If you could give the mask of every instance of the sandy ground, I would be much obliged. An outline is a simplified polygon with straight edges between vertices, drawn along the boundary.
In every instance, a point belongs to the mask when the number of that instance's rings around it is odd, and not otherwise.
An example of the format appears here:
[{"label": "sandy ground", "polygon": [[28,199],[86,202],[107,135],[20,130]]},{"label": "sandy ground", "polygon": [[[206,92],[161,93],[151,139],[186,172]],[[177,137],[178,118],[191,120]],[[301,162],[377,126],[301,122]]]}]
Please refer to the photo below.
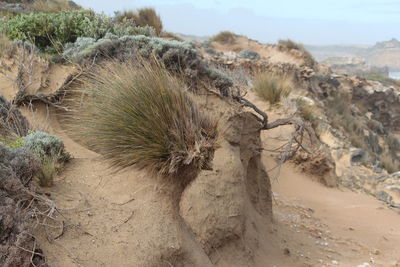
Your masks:
[{"label": "sandy ground", "polygon": [[[165,244],[173,244],[176,232],[170,231],[174,219],[168,214],[173,208],[169,202],[162,198],[162,192],[168,190],[155,180],[147,179],[143,173],[133,170],[116,173],[107,168],[107,164],[99,160],[97,154],[85,148],[70,137],[69,132],[54,110],[43,105],[38,105],[33,108],[24,108],[23,112],[31,121],[37,129],[44,129],[64,140],[67,150],[75,157],[56,178],[54,187],[45,190],[55,200],[62,213],[65,222],[63,234],[51,243],[47,241],[43,233],[40,236],[40,244],[53,266],[143,266],[137,260],[149,249],[170,249],[163,247],[155,248],[144,240],[151,240],[151,236],[165,239]],[[256,256],[260,266],[357,266],[366,263],[376,266],[400,266],[400,215],[398,210],[389,209],[381,202],[369,196],[336,188],[328,188],[317,182],[311,177],[302,173],[292,164],[286,163],[282,168],[277,179],[272,171],[271,176],[274,195],[274,225],[266,225],[267,231],[259,231],[266,234],[258,237],[260,249]],[[291,131],[286,126],[278,129],[262,133],[264,147],[272,148]],[[265,152],[262,160],[268,170],[275,165],[273,157]],[[13,87],[1,83],[0,92],[6,96],[13,96]],[[249,94],[252,101],[262,108],[267,109],[263,103]],[[225,263],[214,258],[216,266],[230,266]],[[271,119],[282,116],[268,110]],[[157,218],[152,221],[143,221],[143,218]],[[143,224],[147,225],[147,231],[143,231]],[[57,73],[63,71],[54,69]]]},{"label": "sandy ground", "polygon": [[[260,242],[265,254],[256,255],[266,263],[259,266],[357,266],[364,263],[368,263],[374,266],[396,266],[400,261],[400,211],[390,209],[373,197],[335,188],[327,188],[301,172],[292,163],[286,163],[281,170],[278,179],[271,173],[274,196],[274,222],[269,235],[262,237]],[[159,197],[160,187],[156,182],[149,184],[146,180],[146,187],[141,186],[145,177],[139,172],[131,170],[116,174],[111,172],[103,162],[99,160],[96,153],[90,151],[73,141],[59,123],[55,114],[50,112],[49,121],[49,130],[66,141],[67,150],[76,157],[56,179],[55,186],[48,191],[61,208],[66,220],[64,235],[52,244],[42,239],[44,251],[55,266],[131,266],[137,254],[131,252],[148,245],[140,243],[141,236],[147,234],[135,232],[135,224],[141,223],[140,214],[146,214],[164,209],[168,209]],[[269,147],[289,131],[284,127],[276,130],[265,132],[263,137],[264,147]],[[269,169],[275,165],[273,157],[265,152],[263,162]],[[162,215],[159,220],[149,227],[149,232],[155,224],[155,234],[162,234]],[[216,266],[228,266],[221,262]],[[270,113],[272,117],[280,115]]]},{"label": "sandy ground", "polygon": [[216,51],[228,53],[231,52],[239,53],[241,50],[248,49],[255,51],[262,57],[260,58],[266,59],[272,63],[288,63],[296,65],[301,65],[303,62],[300,55],[294,55],[287,52],[280,51],[277,46],[271,45],[266,45],[249,39],[244,37],[237,37],[234,44],[223,44],[216,42],[212,42],[212,46]]}]

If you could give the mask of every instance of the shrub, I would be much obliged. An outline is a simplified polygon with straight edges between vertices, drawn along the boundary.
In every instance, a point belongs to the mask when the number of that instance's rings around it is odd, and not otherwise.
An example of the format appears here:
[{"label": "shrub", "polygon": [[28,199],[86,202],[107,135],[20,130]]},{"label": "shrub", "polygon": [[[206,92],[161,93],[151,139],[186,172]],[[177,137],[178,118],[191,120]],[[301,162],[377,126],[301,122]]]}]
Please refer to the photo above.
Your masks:
[{"label": "shrub", "polygon": [[178,79],[172,76],[158,64],[149,64],[142,62],[140,66],[136,66],[131,63],[110,62],[101,66],[97,71],[84,79],[83,92],[85,96],[84,105],[77,115],[77,120],[81,122],[79,126],[84,128],[85,133],[83,137],[87,140],[89,146],[110,160],[112,166],[118,169],[134,166],[159,173],[166,176],[178,173],[189,166],[195,169],[206,167],[214,150],[213,144],[216,134],[216,125],[205,113],[201,112],[185,90],[183,83]]},{"label": "shrub", "polygon": [[163,28],[163,25],[160,17],[153,8],[142,8],[134,11],[125,11],[117,13],[115,17],[117,21],[122,22],[127,20],[131,21],[137,25],[144,27],[145,26],[150,26],[154,28],[158,37],[161,33]]},{"label": "shrub", "polygon": [[283,97],[287,97],[290,93],[291,89],[291,84],[288,79],[282,76],[275,75],[267,72],[265,72],[256,75],[253,81],[254,86],[253,88],[257,95],[264,100],[269,102],[272,105],[279,103]]},{"label": "shrub", "polygon": [[43,50],[51,48],[58,50],[62,50],[62,45],[71,42],[75,42],[77,38],[81,36],[90,37],[97,39],[104,37],[109,32],[120,36],[124,35],[142,33],[153,34],[148,30],[143,32],[141,28],[126,24],[116,24],[107,16],[95,14],[94,12],[85,10],[77,11],[64,11],[56,13],[33,13],[17,15],[11,19],[5,21],[0,27],[7,35],[10,39],[26,40],[31,41],[39,48]]},{"label": "shrub", "polygon": [[232,32],[228,31],[222,31],[216,35],[212,37],[211,36],[211,41],[217,42],[223,44],[232,44],[236,43],[236,39],[238,36],[238,35]]},{"label": "shrub", "polygon": [[67,152],[65,152],[64,144],[61,140],[54,136],[52,136],[44,132],[30,132],[27,136],[23,137],[24,141],[24,146],[30,150],[30,151],[36,155],[43,161],[48,157],[57,157],[60,161],[65,162],[69,160],[70,156]]},{"label": "shrub", "polygon": [[380,159],[380,163],[381,162],[384,169],[390,174],[395,172],[400,171],[400,160],[393,157],[390,152],[385,152],[381,155]]},{"label": "shrub", "polygon": [[28,122],[18,109],[4,98],[1,94],[0,97],[0,136],[7,137],[13,136],[16,137],[21,137],[27,135],[30,128],[30,126]]},{"label": "shrub", "polygon": [[278,42],[278,46],[284,49],[291,50],[293,49],[301,52],[304,60],[305,65],[310,67],[314,69],[317,67],[317,63],[309,51],[307,51],[303,45],[295,42],[289,39],[285,40],[279,40]]},{"label": "shrub", "polygon": [[259,60],[261,58],[259,54],[256,52],[252,50],[248,50],[246,49],[244,50],[243,50],[239,52],[239,56],[240,58],[244,58],[252,60]]},{"label": "shrub", "polygon": [[287,49],[290,50],[292,49],[301,51],[304,50],[304,46],[289,39],[285,40],[280,40],[278,41],[278,45]]},{"label": "shrub", "polygon": [[11,148],[7,147],[0,143],[0,190],[5,183],[4,179],[11,178],[11,176],[14,176],[20,180],[23,184],[27,184],[36,174],[40,168],[39,163],[37,159],[30,151],[25,148]]},{"label": "shrub", "polygon": [[367,73],[361,73],[360,76],[368,80],[377,81],[382,83],[383,84],[394,86],[400,86],[400,81],[389,77],[379,73],[373,72],[369,72]]},{"label": "shrub", "polygon": [[[16,247],[29,247],[31,248],[35,246],[35,239],[33,238],[34,228],[38,224],[34,220],[38,210],[36,203],[31,195],[33,187],[32,182],[33,178],[39,169],[39,164],[36,158],[30,152],[23,148],[13,149],[6,147],[0,143],[0,225],[0,233],[1,247],[0,266],[27,266],[31,260],[32,253],[26,252]],[[33,260],[37,265],[46,263],[44,261],[40,261],[40,257]]]},{"label": "shrub", "polygon": [[79,9],[79,5],[78,7],[74,2],[72,5],[71,1],[67,0],[36,0],[35,2],[34,0],[30,6],[30,9],[35,12],[52,13],[63,11],[67,11]]},{"label": "shrub", "polygon": [[38,172],[37,176],[40,186],[49,186],[53,185],[53,178],[63,166],[70,158],[70,154],[65,151],[64,144],[61,140],[55,137],[43,132],[32,132],[23,138],[23,143],[24,147],[30,151],[39,158],[41,165],[40,171]]},{"label": "shrub", "polygon": [[206,81],[218,88],[223,95],[228,95],[232,82],[227,76],[220,72],[215,71],[208,66],[201,56],[198,50],[196,50],[193,44],[186,42],[182,42],[154,37],[150,37],[138,35],[134,36],[124,36],[120,37],[110,34],[97,41],[92,38],[80,38],[73,44],[68,44],[65,48],[64,57],[81,63],[86,61],[91,62],[94,58],[98,61],[113,58],[123,61],[134,56],[149,58],[151,56],[156,56],[165,66],[170,72],[182,74],[191,85],[196,85],[198,81]]},{"label": "shrub", "polygon": [[312,104],[305,100],[301,98],[300,98],[296,100],[296,104],[299,115],[305,120],[310,122],[314,128],[317,126],[318,120],[318,113],[316,108],[315,105]]}]

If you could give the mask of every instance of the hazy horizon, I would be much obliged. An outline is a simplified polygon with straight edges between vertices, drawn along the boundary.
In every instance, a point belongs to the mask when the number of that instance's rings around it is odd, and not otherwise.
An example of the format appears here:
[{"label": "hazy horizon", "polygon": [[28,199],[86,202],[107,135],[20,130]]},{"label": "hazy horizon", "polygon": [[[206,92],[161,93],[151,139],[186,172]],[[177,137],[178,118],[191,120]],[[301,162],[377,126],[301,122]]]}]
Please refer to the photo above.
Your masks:
[{"label": "hazy horizon", "polygon": [[309,0],[297,1],[283,0],[272,3],[260,0],[248,1],[244,3],[237,0],[210,0],[200,1],[178,0],[164,1],[158,0],[142,1],[117,0],[111,1],[76,0],[80,5],[111,15],[116,11],[146,7],[154,7],[163,20],[165,30],[177,33],[206,37],[211,36],[222,30],[229,30],[266,43],[273,43],[280,39],[285,39],[289,38],[308,45],[347,45],[351,44],[370,45],[394,38],[399,38],[398,29],[400,25],[400,1],[388,0],[338,0],[334,1],[330,0],[325,1]]}]

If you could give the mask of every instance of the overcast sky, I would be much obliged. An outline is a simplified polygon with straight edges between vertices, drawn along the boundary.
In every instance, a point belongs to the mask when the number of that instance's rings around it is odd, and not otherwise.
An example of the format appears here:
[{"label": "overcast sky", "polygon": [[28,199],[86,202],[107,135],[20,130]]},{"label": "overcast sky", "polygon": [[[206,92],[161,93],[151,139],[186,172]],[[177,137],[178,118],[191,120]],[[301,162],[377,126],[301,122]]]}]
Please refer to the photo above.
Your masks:
[{"label": "overcast sky", "polygon": [[174,32],[202,36],[209,36],[217,33],[222,30],[229,30],[239,34],[243,34],[260,41],[272,43],[279,39],[289,38],[307,44],[373,44],[378,41],[382,41],[394,38],[400,39],[400,0],[279,0],[201,0],[195,1],[179,0],[76,0],[76,2],[86,7],[111,15],[118,10],[133,9],[141,7],[154,7],[161,16],[166,30]]}]

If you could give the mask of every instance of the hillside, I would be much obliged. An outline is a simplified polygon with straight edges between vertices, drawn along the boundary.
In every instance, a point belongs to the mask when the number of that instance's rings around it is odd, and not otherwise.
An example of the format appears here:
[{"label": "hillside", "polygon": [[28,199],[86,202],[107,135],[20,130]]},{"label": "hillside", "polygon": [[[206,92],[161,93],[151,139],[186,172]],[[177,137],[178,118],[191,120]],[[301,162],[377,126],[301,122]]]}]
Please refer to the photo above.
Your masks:
[{"label": "hillside", "polygon": [[357,58],[365,61],[366,64],[376,67],[380,68],[387,67],[392,71],[400,71],[400,43],[396,38],[391,40],[382,42],[379,42],[372,46],[358,46],[354,45],[342,46],[306,46],[307,48],[314,56],[318,61],[324,61],[330,58],[343,58],[343,63],[350,58]]},{"label": "hillside", "polygon": [[[400,87],[396,84],[334,73],[330,68],[316,62],[304,47],[289,40],[267,45],[226,31],[205,41],[185,42],[163,31],[161,19],[153,9],[139,9],[110,17],[75,7],[66,9],[61,5],[47,13],[34,11],[28,2],[23,9],[2,18],[0,42],[0,247],[0,266],[177,266],[399,266],[400,259]],[[388,43],[378,44],[376,49],[388,49]]]}]

